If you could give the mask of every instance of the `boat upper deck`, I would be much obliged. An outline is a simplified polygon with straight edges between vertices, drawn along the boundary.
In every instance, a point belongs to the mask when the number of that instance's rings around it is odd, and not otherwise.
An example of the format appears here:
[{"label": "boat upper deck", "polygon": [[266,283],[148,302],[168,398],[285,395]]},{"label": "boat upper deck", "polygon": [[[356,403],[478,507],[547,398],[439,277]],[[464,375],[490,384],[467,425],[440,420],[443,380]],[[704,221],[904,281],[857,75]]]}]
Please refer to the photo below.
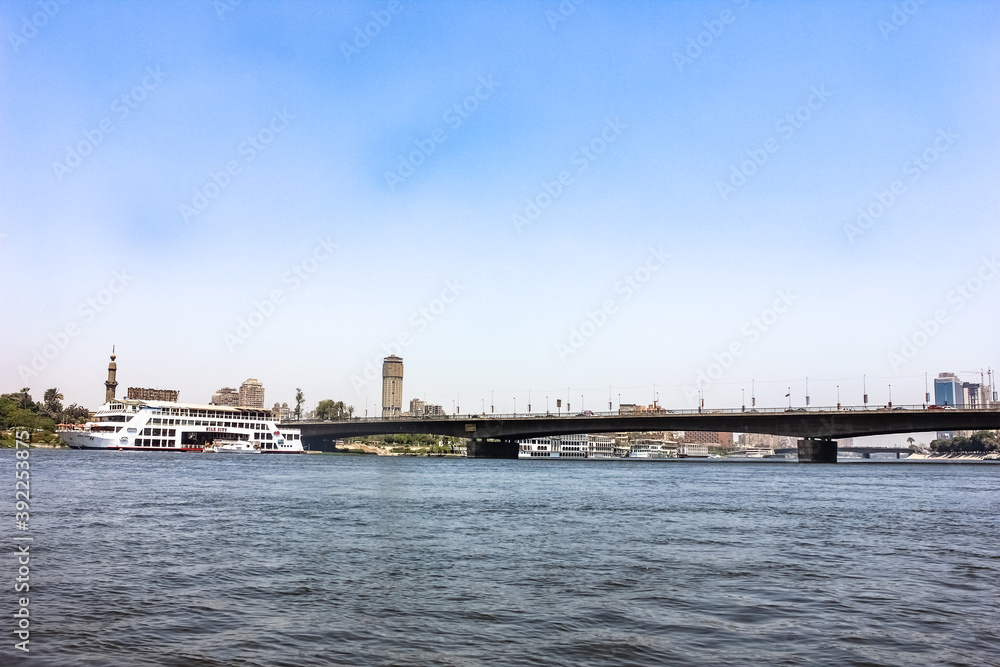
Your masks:
[{"label": "boat upper deck", "polygon": [[141,410],[147,410],[163,415],[182,417],[196,417],[222,419],[234,419],[256,421],[276,421],[271,411],[263,409],[213,405],[178,403],[164,401],[147,401],[123,399],[107,403],[94,414],[98,417],[105,416],[125,416],[138,414]]}]

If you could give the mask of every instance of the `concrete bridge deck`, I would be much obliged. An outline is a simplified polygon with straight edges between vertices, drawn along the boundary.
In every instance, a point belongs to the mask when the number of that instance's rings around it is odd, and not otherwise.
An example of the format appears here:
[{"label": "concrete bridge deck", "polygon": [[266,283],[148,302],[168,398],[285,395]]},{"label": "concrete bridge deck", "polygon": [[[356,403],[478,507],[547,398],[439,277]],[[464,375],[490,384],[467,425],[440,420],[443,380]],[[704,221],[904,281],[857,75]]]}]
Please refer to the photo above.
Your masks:
[{"label": "concrete bridge deck", "polygon": [[821,408],[647,411],[634,413],[495,415],[470,414],[439,417],[380,419],[353,419],[338,421],[283,421],[282,426],[300,429],[306,444],[321,449],[336,439],[368,435],[427,434],[468,438],[473,441],[469,455],[508,457],[515,440],[541,436],[596,433],[650,431],[714,431],[771,434],[801,438],[799,449],[800,460],[828,460],[836,460],[836,439],[898,433],[963,430],[1000,429],[1000,409],[942,409],[924,406],[849,407]]}]

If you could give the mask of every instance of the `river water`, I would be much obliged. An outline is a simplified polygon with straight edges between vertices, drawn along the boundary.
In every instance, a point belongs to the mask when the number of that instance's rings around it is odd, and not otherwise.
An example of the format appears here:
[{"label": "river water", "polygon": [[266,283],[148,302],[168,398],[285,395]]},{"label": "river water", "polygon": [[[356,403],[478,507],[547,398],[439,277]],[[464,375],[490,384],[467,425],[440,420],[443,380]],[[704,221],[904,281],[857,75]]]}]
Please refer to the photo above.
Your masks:
[{"label": "river water", "polygon": [[[257,456],[32,450],[31,654],[14,651],[11,615],[5,612],[0,665],[661,665],[665,664],[1000,665],[1000,466],[914,463],[845,463],[824,466],[777,462],[575,462],[397,458],[357,456]],[[13,546],[13,455],[0,452],[3,475],[11,490],[3,520],[2,610],[15,610]]]}]

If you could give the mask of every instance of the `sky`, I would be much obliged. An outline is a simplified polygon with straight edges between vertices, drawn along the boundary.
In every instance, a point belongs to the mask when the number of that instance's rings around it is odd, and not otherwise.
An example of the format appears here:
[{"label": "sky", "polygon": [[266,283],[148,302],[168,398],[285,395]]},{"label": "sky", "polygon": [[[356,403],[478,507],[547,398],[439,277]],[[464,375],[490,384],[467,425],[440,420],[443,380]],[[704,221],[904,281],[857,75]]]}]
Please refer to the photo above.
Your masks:
[{"label": "sky", "polygon": [[207,402],[215,390],[257,377],[266,387],[266,402],[291,402],[301,387],[308,407],[327,397],[378,414],[381,358],[393,352],[404,358],[403,395],[467,412],[555,409],[556,398],[582,409],[604,410],[621,402],[680,408],[795,405],[861,404],[866,390],[872,403],[922,404],[927,380],[946,370],[971,381],[998,363],[1000,259],[1000,6],[992,2],[596,2],[273,2],[228,0],[157,3],[36,0],[0,4],[0,272],[5,325],[0,331],[0,392],[58,387],[68,402],[98,408],[112,345],[117,353],[119,393],[130,386],[178,389],[183,402]]}]

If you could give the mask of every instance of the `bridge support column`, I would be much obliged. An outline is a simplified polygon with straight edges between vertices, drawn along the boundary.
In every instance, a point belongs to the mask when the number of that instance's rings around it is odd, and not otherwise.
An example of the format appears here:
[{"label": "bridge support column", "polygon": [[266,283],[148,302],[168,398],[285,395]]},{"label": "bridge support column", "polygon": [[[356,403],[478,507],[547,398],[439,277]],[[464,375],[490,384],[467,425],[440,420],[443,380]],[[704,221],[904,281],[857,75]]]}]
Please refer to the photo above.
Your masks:
[{"label": "bridge support column", "polygon": [[467,458],[476,458],[509,459],[517,459],[518,455],[518,444],[515,440],[501,439],[494,440],[480,439],[470,439],[467,444]]},{"label": "bridge support column", "polygon": [[330,436],[303,436],[302,439],[303,448],[308,451],[312,451],[333,452],[337,451],[336,446],[337,438]]},{"label": "bridge support column", "polygon": [[801,463],[837,463],[837,443],[835,440],[818,438],[806,438],[797,440],[798,454],[798,461]]}]

